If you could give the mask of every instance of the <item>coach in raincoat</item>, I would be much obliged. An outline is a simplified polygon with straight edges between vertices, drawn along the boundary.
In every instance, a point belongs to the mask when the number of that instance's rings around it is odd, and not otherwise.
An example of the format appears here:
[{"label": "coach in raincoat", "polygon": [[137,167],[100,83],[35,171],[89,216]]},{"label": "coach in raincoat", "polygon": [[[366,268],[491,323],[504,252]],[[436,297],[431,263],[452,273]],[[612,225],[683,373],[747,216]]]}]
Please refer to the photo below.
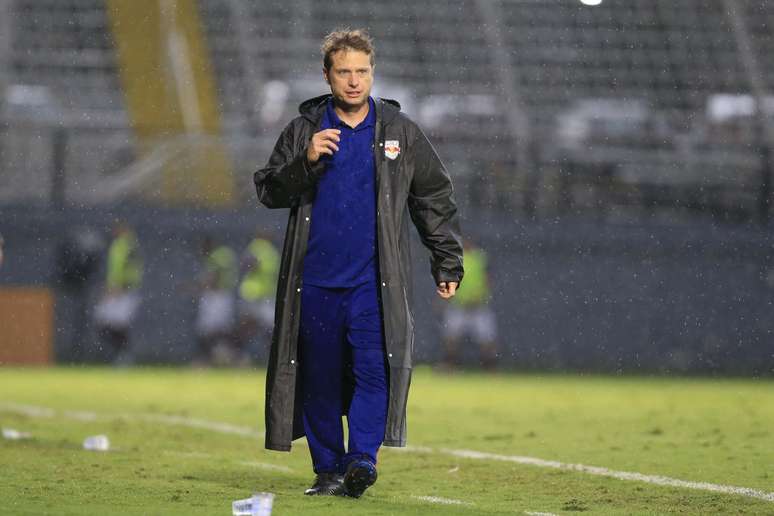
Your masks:
[{"label": "coach in raincoat", "polygon": [[[376,179],[377,255],[385,350],[389,378],[387,420],[383,445],[403,447],[406,443],[406,405],[412,371],[412,355],[414,344],[414,323],[411,305],[411,288],[409,219],[413,222],[423,243],[430,251],[431,272],[441,296],[447,298],[452,283],[460,284],[463,274],[462,249],[457,212],[450,178],[434,149],[417,125],[401,112],[397,101],[377,98],[374,149]],[[313,134],[319,130],[329,94],[302,102],[299,115],[282,132],[266,166],[255,173],[254,180],[260,202],[270,208],[290,208],[278,282],[275,322],[267,373],[265,413],[266,432],[265,443],[267,449],[289,451],[293,440],[303,436],[298,346],[303,264],[310,232],[310,221],[317,180],[326,170],[322,160],[310,165],[306,151]]]}]

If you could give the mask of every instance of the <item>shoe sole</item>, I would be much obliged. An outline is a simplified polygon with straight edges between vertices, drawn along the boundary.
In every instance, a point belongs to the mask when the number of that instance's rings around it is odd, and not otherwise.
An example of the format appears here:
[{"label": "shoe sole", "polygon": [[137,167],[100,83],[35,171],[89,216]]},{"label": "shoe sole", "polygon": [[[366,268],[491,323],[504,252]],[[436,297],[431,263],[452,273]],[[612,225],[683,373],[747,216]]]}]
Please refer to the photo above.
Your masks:
[{"label": "shoe sole", "polygon": [[338,496],[343,495],[343,486],[339,486],[325,490],[319,490],[307,489],[303,494],[310,496]]},{"label": "shoe sole", "polygon": [[320,489],[310,488],[304,491],[304,494],[310,496],[342,496],[344,493],[344,486],[343,481],[335,486],[330,487],[326,489]]},{"label": "shoe sole", "polygon": [[375,483],[377,479],[377,473],[375,469],[360,467],[354,467],[344,479],[345,495],[354,498],[359,498],[365,491],[369,487]]},{"label": "shoe sole", "polygon": [[308,496],[337,496],[343,494],[340,488],[334,488],[336,489],[325,490],[327,491],[315,490],[313,491],[307,490],[303,493]]}]

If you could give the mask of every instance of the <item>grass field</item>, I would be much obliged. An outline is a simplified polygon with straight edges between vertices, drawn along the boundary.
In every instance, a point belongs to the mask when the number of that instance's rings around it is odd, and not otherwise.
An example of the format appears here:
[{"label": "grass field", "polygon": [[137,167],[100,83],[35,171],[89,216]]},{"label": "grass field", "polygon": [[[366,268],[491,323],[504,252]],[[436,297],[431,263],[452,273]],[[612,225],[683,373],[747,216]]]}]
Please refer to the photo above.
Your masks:
[{"label": "grass field", "polygon": [[[774,514],[774,383],[770,380],[698,379],[463,373],[444,375],[423,367],[416,371],[409,402],[409,450],[384,449],[380,454],[380,479],[360,500],[303,496],[312,479],[307,447],[300,440],[289,455],[262,449],[264,371],[157,369],[120,370],[68,368],[33,369],[0,369],[0,426],[31,433],[29,440],[0,440],[0,514],[101,515],[105,514],[198,515],[230,515],[232,500],[249,497],[253,491],[269,491],[275,494],[274,514],[703,514]],[[749,489],[745,494],[711,491],[712,486],[654,485],[654,476]],[[87,452],[80,447],[85,436],[107,434],[113,448],[107,452]],[[524,457],[607,469],[584,471]],[[641,473],[638,481],[610,477],[610,471]],[[466,456],[461,450],[485,452]]]}]

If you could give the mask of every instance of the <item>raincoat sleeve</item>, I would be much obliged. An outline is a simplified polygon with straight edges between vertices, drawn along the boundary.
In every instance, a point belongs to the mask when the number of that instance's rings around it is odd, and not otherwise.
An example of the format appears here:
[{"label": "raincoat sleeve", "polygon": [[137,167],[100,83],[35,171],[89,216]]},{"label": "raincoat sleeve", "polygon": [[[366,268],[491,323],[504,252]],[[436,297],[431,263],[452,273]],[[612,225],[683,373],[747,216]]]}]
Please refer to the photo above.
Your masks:
[{"label": "raincoat sleeve", "polygon": [[417,135],[410,150],[414,168],[414,172],[408,198],[409,213],[423,243],[430,251],[431,272],[436,283],[445,282],[461,282],[463,275],[463,254],[457,209],[453,194],[453,188],[450,177],[434,149],[423,132],[417,128]]},{"label": "raincoat sleeve", "polygon": [[324,164],[320,161],[313,165],[309,163],[306,157],[306,142],[298,142],[295,134],[296,128],[292,121],[283,131],[277,141],[266,166],[254,173],[254,180],[259,201],[269,208],[288,208],[295,204],[298,198],[306,191],[313,188],[318,178],[324,170]]}]

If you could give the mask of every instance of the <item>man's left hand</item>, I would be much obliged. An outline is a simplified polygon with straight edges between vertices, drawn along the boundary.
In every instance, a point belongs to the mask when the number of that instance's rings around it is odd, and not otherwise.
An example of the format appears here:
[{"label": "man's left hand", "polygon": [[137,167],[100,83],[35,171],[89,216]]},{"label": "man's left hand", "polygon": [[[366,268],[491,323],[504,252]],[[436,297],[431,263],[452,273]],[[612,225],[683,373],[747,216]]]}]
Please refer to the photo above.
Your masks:
[{"label": "man's left hand", "polygon": [[448,299],[454,296],[459,282],[442,282],[438,284],[437,289],[439,296],[445,299]]}]

